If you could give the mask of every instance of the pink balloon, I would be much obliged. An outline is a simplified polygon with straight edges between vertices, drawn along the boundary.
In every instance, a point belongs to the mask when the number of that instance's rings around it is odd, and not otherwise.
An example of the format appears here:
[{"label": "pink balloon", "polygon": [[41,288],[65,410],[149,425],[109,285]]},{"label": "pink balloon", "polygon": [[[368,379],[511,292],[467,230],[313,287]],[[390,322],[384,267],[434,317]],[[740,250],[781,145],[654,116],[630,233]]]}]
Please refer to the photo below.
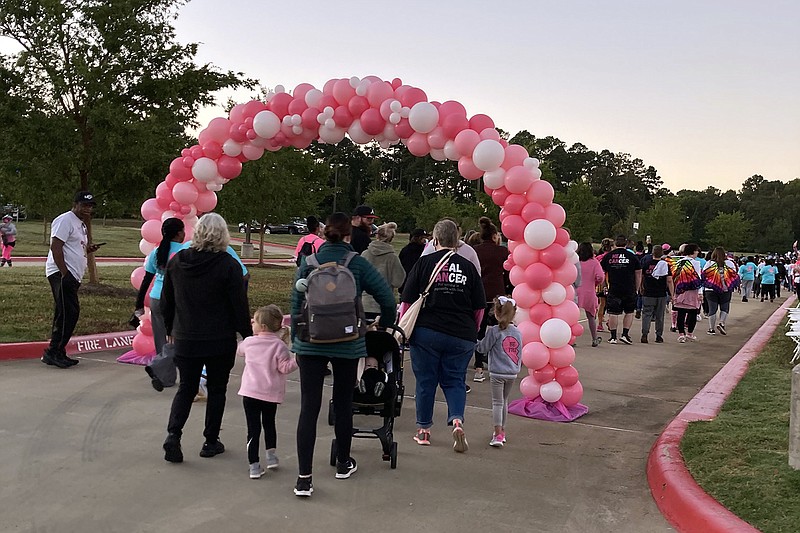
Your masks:
[{"label": "pink balloon", "polygon": [[146,317],[142,317],[140,324],[137,328],[137,331],[145,336],[153,336],[152,324],[150,319]]},{"label": "pink balloon", "polygon": [[550,349],[550,357],[549,361],[551,365],[557,368],[565,367],[571,365],[575,359],[575,350],[569,343],[561,347]]},{"label": "pink balloon", "polygon": [[545,218],[545,209],[540,203],[533,201],[529,199],[529,203],[524,206],[520,214],[525,221],[529,222],[533,220]]},{"label": "pink balloon", "polygon": [[445,134],[450,139],[455,139],[459,133],[468,129],[469,127],[469,123],[466,116],[454,113],[447,116],[442,119],[440,109],[440,123]]},{"label": "pink balloon", "polygon": [[553,269],[559,268],[564,263],[567,258],[567,253],[564,247],[555,243],[540,251],[540,259],[544,264]]},{"label": "pink balloon", "polygon": [[580,316],[580,310],[577,304],[571,300],[566,300],[553,308],[553,317],[561,319],[571,325],[578,323]]},{"label": "pink balloon", "polygon": [[462,156],[466,156],[471,157],[474,150],[477,145],[481,140],[479,134],[473,130],[463,130],[455,136],[455,144],[456,148]]},{"label": "pink balloon", "polygon": [[505,148],[505,156],[501,168],[508,170],[516,166],[522,165],[524,160],[529,157],[528,152],[523,146],[512,144]]},{"label": "pink balloon", "polygon": [[161,224],[162,224],[160,220],[151,219],[144,222],[141,228],[141,234],[144,239],[150,242],[155,243],[160,243],[161,239]]},{"label": "pink balloon", "polygon": [[192,178],[191,169],[186,167],[184,164],[184,158],[175,158],[170,164],[169,168],[169,172],[176,180],[181,181],[187,181]]},{"label": "pink balloon", "polygon": [[217,203],[217,197],[215,191],[206,190],[199,193],[198,197],[194,203],[198,213],[204,213],[212,211],[216,207]]},{"label": "pink balloon", "polygon": [[[138,290],[140,287],[142,282],[145,275],[145,271],[144,267],[140,266],[133,270],[130,276],[130,280],[133,287]],[[159,240],[154,242],[160,242],[160,237]],[[160,227],[160,221],[159,224]]]},{"label": "pink balloon", "polygon": [[574,300],[575,298],[575,290],[572,284],[571,283],[565,287],[566,289],[566,299],[569,300]]},{"label": "pink balloon", "polygon": [[511,193],[504,187],[500,187],[500,188],[492,190],[491,195],[493,202],[497,205],[502,207],[504,205],[505,201]]},{"label": "pink balloon", "polygon": [[[373,108],[368,108],[360,115],[360,124],[365,133],[372,135],[377,135],[383,132],[386,122],[383,118],[378,110]],[[427,145],[427,138],[426,140],[426,147]]]},{"label": "pink balloon", "polygon": [[511,193],[522,194],[527,192],[533,182],[533,177],[529,169],[523,166],[517,166],[510,169],[506,172],[504,180],[505,186]]},{"label": "pink balloon", "polygon": [[142,355],[152,354],[155,350],[154,338],[151,336],[146,336],[139,332],[134,338],[132,344],[133,349],[137,354]]},{"label": "pink balloon", "polygon": [[[577,278],[577,269],[575,265],[565,261],[561,266],[553,270],[553,280],[563,285],[571,287],[571,284],[575,282]],[[568,294],[568,299],[571,299]]]},{"label": "pink balloon", "polygon": [[160,217],[163,210],[159,205],[155,198],[151,198],[143,202],[140,210],[143,218],[147,220],[155,219],[160,221]]},{"label": "pink balloon", "polygon": [[430,148],[427,143],[427,138],[426,134],[415,132],[404,142],[410,153],[418,157],[425,156],[430,152]]},{"label": "pink balloon", "polygon": [[179,211],[181,206],[181,203],[177,201],[174,201],[170,203],[169,209],[172,211]]},{"label": "pink balloon", "polygon": [[[276,93],[270,100],[268,106],[270,111],[271,111],[281,119],[288,114],[288,107],[293,99],[291,95],[287,93]],[[349,82],[346,81],[347,86],[349,87]],[[354,92],[354,90],[350,89]]]},{"label": "pink balloon", "polygon": [[335,108],[334,113],[332,118],[338,127],[344,128],[348,128],[352,124],[353,120],[353,116],[347,108],[346,106],[340,106]]},{"label": "pink balloon", "polygon": [[550,358],[550,351],[545,345],[538,341],[525,344],[522,350],[522,358],[523,364],[529,369],[534,370],[541,368],[547,364]]},{"label": "pink balloon", "polygon": [[164,182],[171,192],[171,190],[179,181],[172,176],[172,174],[168,174],[165,178]]},{"label": "pink balloon", "polygon": [[550,364],[546,364],[546,365],[540,368],[535,370],[533,376],[535,380],[541,384],[547,383],[551,381],[555,378],[556,369]]},{"label": "pink balloon", "polygon": [[553,281],[553,274],[550,268],[541,263],[533,263],[526,268],[525,273],[525,278],[528,286],[533,289],[538,290],[542,290],[548,287]]},{"label": "pink balloon", "polygon": [[566,246],[570,239],[569,233],[566,229],[562,228],[557,228],[556,232],[556,236],[555,243],[562,246]]},{"label": "pink balloon", "polygon": [[526,268],[533,263],[539,261],[539,251],[533,249],[526,245],[524,246],[516,246],[513,251],[512,254],[515,264],[523,268]]},{"label": "pink balloon", "polygon": [[510,281],[513,286],[517,286],[525,283],[525,272],[524,268],[516,265],[509,270],[509,277]]},{"label": "pink balloon", "polygon": [[298,114],[301,115],[309,106],[305,103],[304,96],[299,96],[295,94],[293,99],[287,107],[287,114],[292,115]]},{"label": "pink balloon", "polygon": [[201,146],[197,145],[195,145],[190,148],[190,154],[192,158],[196,160],[201,158],[204,157],[203,151]]},{"label": "pink balloon", "polygon": [[361,96],[354,96],[347,102],[347,108],[350,112],[352,116],[356,117],[361,115],[365,111],[369,108],[369,102],[365,97]]},{"label": "pink balloon", "polygon": [[392,99],[394,96],[394,90],[389,82],[381,81],[370,84],[367,89],[367,99],[370,105],[374,108],[380,107],[383,102]]},{"label": "pink balloon", "polygon": [[[251,119],[258,113],[262,111],[267,109],[267,105],[259,100],[252,100],[244,104],[242,116],[245,121],[249,118]],[[248,127],[252,127],[252,119],[248,126]]]},{"label": "pink balloon", "polygon": [[172,192],[175,199],[178,203],[186,205],[193,204],[196,200],[198,196],[198,191],[191,183],[185,182],[180,182],[175,185]]},{"label": "pink balloon", "polygon": [[566,213],[562,206],[558,204],[549,204],[545,209],[545,217],[552,222],[554,226],[559,227],[563,225],[566,219]]},{"label": "pink balloon", "polygon": [[397,97],[404,107],[412,108],[415,104],[427,101],[427,94],[422,90],[415,87],[409,87],[400,94],[396,93]]},{"label": "pink balloon", "polygon": [[206,157],[213,159],[218,159],[222,154],[222,147],[219,142],[213,141],[207,141],[203,146],[203,151]]},{"label": "pink balloon", "polygon": [[582,398],[583,394],[583,388],[581,382],[577,381],[573,386],[563,388],[561,400],[564,405],[569,407],[578,404]]},{"label": "pink balloon", "polygon": [[539,396],[540,384],[531,376],[526,376],[521,380],[519,388],[521,393],[527,398],[534,399]]},{"label": "pink balloon", "polygon": [[[455,115],[464,117],[466,121],[466,110],[464,106],[460,103],[456,101],[446,101],[440,104],[439,109],[438,109],[440,118],[445,117],[451,115]],[[468,128],[468,121],[466,126]]]},{"label": "pink balloon", "polygon": [[[462,176],[468,180],[474,180],[478,179],[484,175],[484,171],[476,167],[473,162],[471,158],[467,156],[462,156],[458,162],[458,168],[459,172]],[[465,131],[471,131],[470,129]]]},{"label": "pink balloon", "polygon": [[550,205],[552,203],[554,196],[554,189],[547,181],[537,180],[531,184],[527,191],[527,197],[529,200],[533,200],[544,206]]},{"label": "pink balloon", "polygon": [[477,114],[470,118],[469,123],[469,127],[473,130],[477,132],[481,132],[488,128],[495,128],[495,124],[491,118],[484,114]]},{"label": "pink balloon", "polygon": [[546,321],[553,317],[552,307],[545,303],[539,303],[532,307],[529,311],[529,316],[531,321],[540,325]]},{"label": "pink balloon", "polygon": [[317,120],[320,110],[314,107],[309,107],[302,112],[301,117],[302,121],[301,123],[304,129],[314,129],[319,128],[319,124]]},{"label": "pink balloon", "polygon": [[[244,121],[244,104],[238,104],[232,107],[229,114],[230,120],[228,126],[230,126],[230,123],[240,123]],[[220,142],[224,142],[224,140],[216,139]]]},{"label": "pink balloon", "polygon": [[518,327],[524,344],[532,342],[540,342],[540,326],[531,322],[522,322]]},{"label": "pink balloon", "polygon": [[242,162],[238,159],[226,155],[222,155],[217,162],[217,168],[219,175],[226,179],[233,179],[240,175],[242,170]]},{"label": "pink balloon", "polygon": [[512,194],[507,198],[503,207],[509,214],[516,215],[520,215],[524,206],[527,204],[527,200],[525,196],[521,194]]},{"label": "pink balloon", "polygon": [[[509,215],[504,217],[501,224],[502,233],[509,239],[514,240],[520,240],[524,239],[524,232],[526,224],[520,215]],[[511,197],[505,201],[507,203]]]},{"label": "pink balloon", "polygon": [[479,134],[482,140],[491,140],[500,141],[501,138],[499,132],[493,127],[489,128],[486,128],[480,131]]},{"label": "pink balloon", "polygon": [[438,127],[427,134],[428,138],[428,142],[431,148],[438,149],[443,149],[448,139],[442,127]]},{"label": "pink balloon", "polygon": [[395,131],[398,136],[402,139],[406,139],[415,133],[416,133],[410,124],[407,118],[403,118],[395,127]]},{"label": "pink balloon", "polygon": [[519,306],[531,309],[533,306],[541,301],[541,291],[533,289],[525,283],[516,285],[513,291],[513,297]]},{"label": "pink balloon", "polygon": [[567,366],[556,370],[555,378],[562,386],[562,388],[569,387],[573,385],[578,382],[579,376],[578,371],[572,366]]},{"label": "pink balloon", "polygon": [[572,324],[571,330],[574,337],[579,337],[583,334],[584,330],[582,324],[577,323],[573,325]]}]

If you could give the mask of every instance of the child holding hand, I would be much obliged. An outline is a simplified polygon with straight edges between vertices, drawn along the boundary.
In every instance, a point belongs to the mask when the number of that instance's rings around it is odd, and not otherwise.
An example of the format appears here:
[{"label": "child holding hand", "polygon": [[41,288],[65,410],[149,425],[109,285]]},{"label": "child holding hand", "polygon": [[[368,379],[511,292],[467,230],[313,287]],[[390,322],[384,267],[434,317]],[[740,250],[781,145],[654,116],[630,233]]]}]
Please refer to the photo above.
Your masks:
[{"label": "child holding hand", "polygon": [[478,352],[488,354],[488,365],[492,397],[492,414],[494,429],[493,436],[489,444],[494,447],[501,447],[506,443],[505,432],[505,425],[508,412],[508,399],[521,367],[521,353],[522,343],[521,334],[517,327],[512,323],[517,310],[515,300],[500,295],[494,302],[494,314],[497,320],[498,324],[487,329],[486,335],[478,344],[476,348]]},{"label": "child holding hand", "polygon": [[283,315],[280,309],[273,304],[257,309],[252,320],[253,336],[244,339],[237,348],[237,355],[245,357],[245,365],[241,380],[240,394],[243,398],[243,404],[247,425],[247,448],[250,479],[259,479],[265,472],[259,462],[259,442],[263,423],[266,452],[266,468],[271,469],[278,468],[279,462],[276,453],[277,436],[275,421],[277,406],[284,401],[287,375],[297,369],[297,365],[281,335]]}]

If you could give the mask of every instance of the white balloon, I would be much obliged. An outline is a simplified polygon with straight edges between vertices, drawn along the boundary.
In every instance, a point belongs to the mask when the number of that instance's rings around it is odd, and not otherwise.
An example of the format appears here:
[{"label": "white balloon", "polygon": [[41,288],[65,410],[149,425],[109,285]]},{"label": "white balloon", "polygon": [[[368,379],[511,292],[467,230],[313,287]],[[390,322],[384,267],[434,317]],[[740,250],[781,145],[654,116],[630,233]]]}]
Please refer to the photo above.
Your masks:
[{"label": "white balloon", "polygon": [[498,189],[504,186],[505,170],[499,167],[498,169],[486,172],[484,175],[484,184],[487,188],[494,189]]},{"label": "white balloon", "polygon": [[398,113],[402,110],[402,105],[400,101],[396,100],[392,100],[390,103],[389,107],[392,112],[394,112]]},{"label": "white balloon", "polygon": [[562,303],[566,300],[566,289],[561,283],[553,282],[542,291],[542,299],[548,304],[554,306],[560,305]]},{"label": "white balloon", "polygon": [[394,112],[392,112],[389,116],[389,122],[394,125],[398,124],[401,120],[401,116],[400,113]]},{"label": "white balloon", "polygon": [[231,157],[235,157],[242,153],[242,145],[232,139],[228,139],[223,145],[223,152],[227,155]]},{"label": "white balloon", "polygon": [[385,140],[379,141],[379,144],[382,149],[388,149],[391,145],[391,141],[387,140],[383,139]]},{"label": "white balloon", "polygon": [[324,122],[324,126],[327,128],[332,129],[336,127],[336,124],[334,119],[330,118],[326,118]]},{"label": "white balloon", "polygon": [[437,108],[432,104],[428,102],[419,102],[412,107],[408,116],[410,125],[416,132],[423,133],[428,133],[435,129],[439,119],[439,114]]},{"label": "white balloon", "polygon": [[406,107],[402,107],[400,111],[400,114],[402,118],[408,118],[410,113],[410,108]]},{"label": "white balloon", "polygon": [[498,141],[491,139],[486,139],[479,142],[474,149],[472,156],[473,164],[478,168],[486,172],[499,169],[505,157],[505,149]]},{"label": "white balloon", "polygon": [[291,115],[287,115],[283,117],[282,121],[281,121],[283,126],[292,126],[292,117]]},{"label": "white balloon", "polygon": [[177,214],[173,211],[171,210],[167,210],[162,213],[161,217],[161,221],[163,222],[168,219],[170,218],[174,218]]},{"label": "white balloon", "polygon": [[535,168],[531,168],[531,171],[535,180],[537,180],[541,179],[542,174],[541,169],[537,168],[539,167],[533,167]]},{"label": "white balloon", "polygon": [[572,335],[571,329],[568,323],[561,319],[557,318],[552,318],[545,321],[540,328],[540,337],[543,344],[550,348],[560,348],[567,345]]},{"label": "white balloon", "polygon": [[383,134],[382,134],[385,139],[391,142],[399,141],[399,136],[396,132],[395,127],[391,124],[387,124],[384,129]]},{"label": "white balloon", "polygon": [[198,221],[198,217],[195,215],[191,215],[184,217],[184,224],[186,229],[192,228],[193,229],[196,225]]},{"label": "white balloon", "polygon": [[445,154],[443,149],[430,149],[430,154],[433,159],[437,161],[445,161],[447,158]]},{"label": "white balloon", "polygon": [[326,106],[323,111],[323,112],[326,116],[327,117],[331,118],[334,116],[334,112],[335,112],[334,108],[330,106]]},{"label": "white balloon", "polygon": [[148,241],[142,238],[139,243],[139,248],[142,254],[146,256],[150,254],[157,246],[157,245]]},{"label": "white balloon", "polygon": [[524,238],[527,244],[532,248],[536,250],[541,250],[548,247],[555,241],[556,235],[556,228],[551,222],[545,219],[536,219],[528,223],[524,232]]},{"label": "white balloon", "polygon": [[567,261],[572,264],[576,264],[580,262],[580,259],[577,253],[573,252],[568,255]]},{"label": "white balloon", "polygon": [[318,113],[316,118],[317,122],[321,125],[324,125],[326,120],[329,118],[323,113]]},{"label": "white balloon", "polygon": [[349,84],[353,89],[357,88],[360,82],[359,78],[355,76],[354,76],[349,79]]},{"label": "white balloon", "polygon": [[578,243],[577,242],[573,240],[569,240],[566,246],[565,247],[568,252],[572,252],[576,251],[578,247]]},{"label": "white balloon", "polygon": [[360,144],[365,144],[372,140],[373,137],[365,132],[361,127],[359,119],[355,119],[351,125],[348,129],[348,134],[353,142]]},{"label": "white balloon", "polygon": [[334,125],[329,127],[327,124],[319,129],[319,137],[322,142],[330,144],[336,144],[345,138],[345,130]]},{"label": "white balloon", "polygon": [[215,161],[206,157],[202,157],[194,162],[192,169],[192,176],[199,181],[207,183],[213,180],[217,174],[217,166]]},{"label": "white balloon", "polygon": [[364,96],[367,94],[367,90],[370,83],[369,80],[362,80],[356,88],[356,94],[359,96]]},{"label": "white balloon", "polygon": [[296,114],[292,115],[291,120],[292,125],[297,126],[301,125],[302,123],[302,116],[299,114]]},{"label": "white balloon", "polygon": [[310,90],[306,94],[304,98],[305,102],[308,107],[317,107],[321,101],[323,95],[322,91],[319,90],[315,88]]},{"label": "white balloon", "polygon": [[447,158],[452,161],[456,161],[460,159],[461,155],[455,145],[455,142],[452,140],[448,140],[445,144],[444,148],[444,152]]},{"label": "white balloon", "polygon": [[222,184],[214,183],[207,183],[206,185],[206,189],[212,191],[217,192],[221,190],[222,190],[223,186]]},{"label": "white balloon", "polygon": [[274,137],[280,130],[281,121],[276,114],[268,110],[263,110],[256,114],[253,120],[253,128],[257,135],[263,138],[268,139]]},{"label": "white balloon", "polygon": [[286,92],[286,91],[285,87],[281,84],[278,85],[277,84],[274,90],[274,91],[277,95],[277,93],[282,93]]},{"label": "white balloon", "polygon": [[303,130],[302,126],[297,125],[293,125],[292,127],[292,131],[295,135],[299,135],[302,134]]},{"label": "white balloon", "polygon": [[523,165],[527,168],[538,168],[539,164],[539,160],[535,158],[529,157],[528,157],[523,160]]},{"label": "white balloon", "polygon": [[563,394],[563,390],[560,384],[556,381],[551,381],[540,386],[539,394],[543,400],[550,403],[554,403],[560,400]]},{"label": "white balloon", "polygon": [[517,326],[523,322],[530,321],[529,310],[521,307],[518,307],[512,322]]}]

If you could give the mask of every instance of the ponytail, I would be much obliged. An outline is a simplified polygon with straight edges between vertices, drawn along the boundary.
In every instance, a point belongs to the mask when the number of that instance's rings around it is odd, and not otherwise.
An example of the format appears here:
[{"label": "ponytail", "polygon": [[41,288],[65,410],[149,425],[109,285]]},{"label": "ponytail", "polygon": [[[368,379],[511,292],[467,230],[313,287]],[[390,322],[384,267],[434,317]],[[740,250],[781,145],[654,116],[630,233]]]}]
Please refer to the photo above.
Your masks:
[{"label": "ponytail", "polygon": [[494,307],[494,313],[500,330],[506,330],[513,320],[516,314],[517,308],[514,300],[503,296],[495,298]]},{"label": "ponytail", "polygon": [[184,230],[184,222],[177,218],[167,218],[162,224],[161,232],[162,234],[162,239],[157,249],[156,258],[156,268],[163,271],[169,259],[169,254],[171,243],[178,233]]}]

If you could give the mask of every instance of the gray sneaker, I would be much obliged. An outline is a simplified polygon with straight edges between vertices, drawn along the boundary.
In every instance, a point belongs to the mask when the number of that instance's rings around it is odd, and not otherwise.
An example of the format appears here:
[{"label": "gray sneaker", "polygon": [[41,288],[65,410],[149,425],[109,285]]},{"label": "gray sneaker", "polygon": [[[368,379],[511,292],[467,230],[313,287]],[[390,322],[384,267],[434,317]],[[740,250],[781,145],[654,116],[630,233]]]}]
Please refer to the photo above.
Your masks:
[{"label": "gray sneaker", "polygon": [[267,451],[266,456],[266,469],[274,469],[278,468],[279,464],[279,459],[274,451]]},{"label": "gray sneaker", "polygon": [[262,477],[265,473],[264,467],[261,467],[260,463],[256,462],[249,465],[249,475],[250,479],[258,479]]}]

